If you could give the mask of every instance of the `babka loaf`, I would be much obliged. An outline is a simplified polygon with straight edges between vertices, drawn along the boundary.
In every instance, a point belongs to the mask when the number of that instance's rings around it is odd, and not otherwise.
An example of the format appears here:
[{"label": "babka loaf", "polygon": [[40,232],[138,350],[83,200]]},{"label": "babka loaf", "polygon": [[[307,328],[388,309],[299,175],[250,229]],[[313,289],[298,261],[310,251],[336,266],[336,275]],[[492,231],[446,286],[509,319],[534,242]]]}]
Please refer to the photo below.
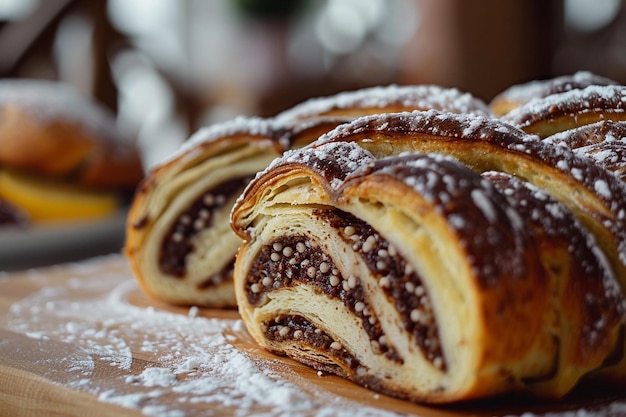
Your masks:
[{"label": "babka loaf", "polygon": [[436,108],[453,112],[488,115],[489,111],[484,102],[460,90],[429,86],[389,86],[364,89],[309,100],[272,118],[242,117],[202,129],[185,142],[177,153],[150,171],[135,195],[128,218],[126,252],[138,281],[147,292],[158,299],[172,303],[214,307],[235,307],[236,303],[232,281],[234,258],[241,241],[230,229],[229,214],[235,199],[253,176],[286,150],[305,146],[336,126],[362,115],[404,110]]},{"label": "babka loaf", "polygon": [[199,130],[173,156],[151,170],[138,189],[129,214],[125,252],[141,287],[149,294],[168,303],[216,307],[238,307],[245,327],[261,346],[277,354],[286,355],[323,372],[334,373],[382,393],[418,402],[449,403],[520,391],[559,399],[583,381],[626,383],[626,205],[625,161],[626,87],[588,72],[512,87],[487,105],[469,94],[434,86],[377,87],[312,99],[270,118],[242,117]]},{"label": "babka loaf", "polygon": [[233,230],[244,240],[236,258],[234,283],[242,319],[255,339],[265,348],[387,394],[422,402],[445,403],[522,390],[557,398],[570,391],[582,378],[594,376],[604,380],[624,381],[624,289],[626,285],[626,247],[625,230],[626,185],[592,159],[563,146],[554,146],[509,124],[493,118],[432,110],[367,116],[337,127],[304,149],[285,153],[252,181],[232,209]]}]

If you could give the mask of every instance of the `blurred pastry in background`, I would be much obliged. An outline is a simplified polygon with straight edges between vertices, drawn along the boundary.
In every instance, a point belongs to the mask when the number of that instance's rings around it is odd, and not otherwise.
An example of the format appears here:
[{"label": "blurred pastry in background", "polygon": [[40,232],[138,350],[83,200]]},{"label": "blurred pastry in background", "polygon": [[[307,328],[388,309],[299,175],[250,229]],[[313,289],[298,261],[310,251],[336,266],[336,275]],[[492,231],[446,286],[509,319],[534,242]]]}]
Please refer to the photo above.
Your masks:
[{"label": "blurred pastry in background", "polygon": [[29,222],[36,223],[100,218],[118,211],[144,175],[139,148],[117,128],[112,112],[68,85],[54,81],[27,79],[2,79],[0,83],[0,197],[26,213]]}]

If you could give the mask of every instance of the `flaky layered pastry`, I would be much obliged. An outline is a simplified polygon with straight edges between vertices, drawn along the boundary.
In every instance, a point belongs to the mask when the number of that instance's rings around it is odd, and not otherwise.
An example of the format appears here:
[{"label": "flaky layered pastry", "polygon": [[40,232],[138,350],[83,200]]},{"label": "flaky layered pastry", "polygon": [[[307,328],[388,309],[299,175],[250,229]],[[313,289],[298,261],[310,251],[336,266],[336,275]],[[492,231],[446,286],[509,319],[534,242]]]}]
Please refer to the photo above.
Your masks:
[{"label": "flaky layered pastry", "polygon": [[260,174],[247,188],[232,210],[233,229],[244,239],[235,265],[235,289],[242,318],[253,337],[266,349],[287,355],[321,370],[336,373],[375,390],[415,401],[442,403],[525,389],[544,396],[563,396],[584,377],[624,382],[624,294],[625,283],[624,234],[626,188],[614,175],[566,147],[551,146],[513,126],[483,117],[428,111],[364,117],[333,130],[305,149],[289,152]]},{"label": "flaky layered pastry", "polygon": [[138,280],[147,293],[169,303],[217,307],[234,307],[236,303],[232,282],[232,271],[235,255],[241,241],[232,231],[229,224],[229,214],[235,199],[253,176],[286,150],[305,146],[339,124],[349,121],[360,115],[425,108],[438,108],[486,115],[489,109],[482,101],[458,90],[431,86],[390,86],[359,90],[311,100],[271,118],[242,117],[210,127],[202,129],[186,142],[178,152],[150,171],[136,193],[128,218],[126,252]]},{"label": "flaky layered pastry", "polygon": [[152,170],[137,190],[128,217],[125,251],[138,281],[147,293],[164,301],[177,304],[193,304],[220,307],[234,305],[234,296],[231,280],[233,258],[240,241],[233,236],[228,223],[228,218],[233,202],[255,172],[262,169],[286,148],[283,144],[280,128],[268,121],[254,118],[248,119],[240,118],[229,122],[201,130],[189,139],[177,155]]}]

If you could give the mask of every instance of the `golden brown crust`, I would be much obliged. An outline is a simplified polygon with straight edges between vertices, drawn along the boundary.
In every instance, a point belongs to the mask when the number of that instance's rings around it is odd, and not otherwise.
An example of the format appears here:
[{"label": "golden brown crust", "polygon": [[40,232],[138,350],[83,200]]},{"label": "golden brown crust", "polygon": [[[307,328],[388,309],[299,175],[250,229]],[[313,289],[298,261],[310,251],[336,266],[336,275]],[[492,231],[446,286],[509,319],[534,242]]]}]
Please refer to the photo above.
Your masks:
[{"label": "golden brown crust", "polygon": [[624,298],[618,281],[595,239],[574,217],[568,209],[550,196],[516,177],[500,172],[490,172],[482,174],[504,194],[523,219],[531,234],[545,270],[552,301],[550,305],[554,310],[552,314],[547,314],[545,325],[559,342],[554,372],[543,377],[528,381],[530,388],[544,395],[548,393],[558,397],[566,394],[589,372],[601,367],[608,356],[623,344],[619,334],[624,317]]},{"label": "golden brown crust", "polygon": [[0,84],[0,165],[88,187],[115,189],[132,191],[143,176],[143,171],[138,148],[116,129],[114,120],[108,111],[63,84],[45,81],[4,79]]}]

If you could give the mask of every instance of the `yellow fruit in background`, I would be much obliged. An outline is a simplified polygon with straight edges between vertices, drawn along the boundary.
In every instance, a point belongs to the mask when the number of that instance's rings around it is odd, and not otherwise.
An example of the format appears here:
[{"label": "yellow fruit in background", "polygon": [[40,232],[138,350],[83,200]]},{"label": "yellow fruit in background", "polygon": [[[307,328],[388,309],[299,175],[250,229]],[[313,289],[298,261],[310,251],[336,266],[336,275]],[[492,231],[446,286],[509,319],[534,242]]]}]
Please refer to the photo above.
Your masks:
[{"label": "yellow fruit in background", "polygon": [[0,170],[0,196],[29,213],[33,222],[48,222],[100,218],[115,212],[120,205],[119,197],[113,192],[106,193],[87,190],[14,172],[9,170]]}]

